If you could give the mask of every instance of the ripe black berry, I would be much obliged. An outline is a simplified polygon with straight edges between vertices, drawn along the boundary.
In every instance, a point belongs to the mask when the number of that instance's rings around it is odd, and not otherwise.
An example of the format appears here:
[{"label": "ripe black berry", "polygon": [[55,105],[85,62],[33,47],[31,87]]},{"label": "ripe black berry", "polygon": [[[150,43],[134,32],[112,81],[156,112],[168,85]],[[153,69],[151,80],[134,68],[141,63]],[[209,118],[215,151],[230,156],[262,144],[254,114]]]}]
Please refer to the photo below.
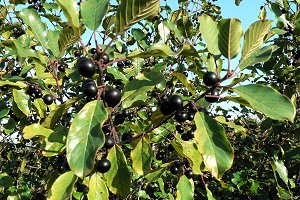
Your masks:
[{"label": "ripe black berry", "polygon": [[184,141],[188,141],[189,139],[189,138],[186,133],[185,133],[181,135],[181,139]]},{"label": "ripe black berry", "polygon": [[130,113],[131,112],[127,109],[123,109],[122,112],[122,114],[126,117],[128,117]]},{"label": "ripe black berry", "polygon": [[175,149],[172,144],[169,144],[168,146],[168,150],[171,152],[175,150]]},{"label": "ripe black berry", "polygon": [[160,110],[163,115],[168,115],[172,113],[172,110],[168,101],[163,101],[165,102],[162,102],[160,106]]},{"label": "ripe black berry", "polygon": [[107,64],[110,60],[109,56],[105,53],[103,52],[101,52],[96,58],[96,60],[102,60],[103,62],[103,64]]},{"label": "ripe black berry", "polygon": [[90,82],[84,85],[83,86],[83,93],[87,96],[91,97],[95,97],[97,95],[98,91],[98,89],[95,83],[94,82]]},{"label": "ripe black berry", "polygon": [[104,147],[108,149],[109,149],[113,147],[115,143],[113,138],[109,136],[106,136],[105,141]]},{"label": "ripe black berry", "polygon": [[194,132],[190,130],[190,132],[189,130],[186,134],[189,139],[193,139],[194,137]]},{"label": "ripe black berry", "polygon": [[176,125],[176,129],[178,133],[183,133],[184,132],[184,128],[180,125]]},{"label": "ripe black berry", "polygon": [[76,64],[76,68],[77,67],[80,74],[84,77],[91,77],[95,74],[96,68],[93,62],[88,58],[84,57],[84,58],[79,59]]},{"label": "ripe black berry", "polygon": [[117,66],[120,70],[121,69],[124,67],[124,63],[121,61],[120,60],[117,64]]},{"label": "ripe black berry", "polygon": [[131,61],[129,60],[127,60],[124,62],[125,66],[130,66],[131,65]]},{"label": "ripe black berry", "polygon": [[[213,103],[218,101],[220,99],[217,97],[213,97],[205,96],[205,100],[210,103]],[[208,95],[219,96],[219,93],[217,89],[215,89],[210,93],[208,93]]]},{"label": "ripe black berry", "polygon": [[188,170],[185,172],[185,176],[189,179],[193,178],[193,174],[192,170]]},{"label": "ripe black berry", "polygon": [[204,75],[203,80],[204,84],[208,86],[213,86],[217,83],[218,83],[219,80],[217,75],[213,72],[206,72]]},{"label": "ripe black berry", "polygon": [[180,123],[185,122],[188,118],[188,113],[186,111],[182,111],[182,112],[176,114],[175,117],[176,121]]},{"label": "ripe black berry", "polygon": [[93,48],[90,50],[91,54],[95,54],[97,52],[96,49],[97,48]]},{"label": "ripe black berry", "polygon": [[194,114],[189,112],[188,115],[188,120],[193,121],[194,119]]},{"label": "ripe black berry", "polygon": [[65,72],[65,67],[63,65],[59,65],[58,67],[58,71],[63,72]]},{"label": "ripe black berry", "polygon": [[177,95],[172,95],[168,100],[172,110],[176,110],[180,109],[183,105],[183,101],[181,97]]},{"label": "ripe black berry", "polygon": [[53,102],[53,96],[50,94],[46,94],[45,96],[44,94],[43,100],[46,105],[51,105]]},{"label": "ripe black berry", "polygon": [[36,98],[41,98],[43,95],[42,90],[40,88],[36,88],[34,91],[34,94]]},{"label": "ripe black berry", "polygon": [[96,168],[98,172],[99,171],[100,173],[104,173],[108,172],[111,167],[111,164],[109,160],[105,158],[102,158],[98,163]]},{"label": "ripe black berry", "polygon": [[165,155],[165,153],[163,152],[158,152],[156,155],[156,159],[159,160],[163,160]]},{"label": "ripe black berry", "polygon": [[122,97],[121,92],[117,89],[114,88],[109,90],[105,93],[105,101],[108,105],[110,107],[115,107],[120,101]]},{"label": "ripe black berry", "polygon": [[82,54],[78,51],[75,51],[74,54],[75,57],[80,57],[81,55]]},{"label": "ripe black berry", "polygon": [[170,171],[171,173],[175,175],[179,173],[180,169],[179,166],[178,166],[174,164],[172,166],[171,164]]},{"label": "ripe black berry", "polygon": [[114,121],[116,125],[123,124],[125,120],[125,116],[123,114],[117,113],[119,114],[116,114]]}]

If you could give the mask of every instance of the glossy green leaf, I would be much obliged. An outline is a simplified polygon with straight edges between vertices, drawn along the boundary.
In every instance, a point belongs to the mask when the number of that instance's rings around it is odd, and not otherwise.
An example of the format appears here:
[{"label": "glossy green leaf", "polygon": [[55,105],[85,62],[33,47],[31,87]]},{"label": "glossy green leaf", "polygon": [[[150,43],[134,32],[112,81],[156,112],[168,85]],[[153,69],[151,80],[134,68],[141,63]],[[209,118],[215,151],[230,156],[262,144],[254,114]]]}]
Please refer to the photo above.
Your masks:
[{"label": "glossy green leaf", "polygon": [[113,75],[115,79],[121,79],[123,83],[127,84],[126,83],[128,82],[128,78],[120,71],[116,68],[114,67],[108,67],[107,69],[107,73],[109,73]]},{"label": "glossy green leaf", "polygon": [[13,42],[19,55],[19,56],[24,57],[28,57],[35,58],[39,60],[43,61],[43,56],[42,56],[32,49],[31,48],[27,48],[23,47],[23,46],[19,40],[14,40]]},{"label": "glossy green leaf", "polygon": [[25,24],[29,26],[31,29],[36,39],[40,42],[44,49],[48,49],[49,48],[48,44],[48,40],[47,36],[48,36],[46,24],[42,22],[40,17],[37,11],[33,9],[27,9],[27,8],[20,11],[19,15]]},{"label": "glossy green leaf", "polygon": [[8,187],[13,186],[14,180],[15,179],[5,173],[1,173],[0,176],[0,186],[3,187]]},{"label": "glossy green leaf", "polygon": [[169,165],[169,163],[165,163],[161,165],[160,166],[160,167],[154,170],[146,175],[145,178],[147,181],[147,183],[151,183],[151,182],[155,181],[160,178],[162,174],[166,171]]},{"label": "glossy green leaf", "polygon": [[124,86],[122,100],[122,106],[125,108],[130,107],[134,102],[141,101],[145,101],[146,99],[146,93],[151,90],[157,85],[164,80],[164,79],[163,75],[159,72],[155,71],[149,71],[151,72],[146,72],[137,76],[136,79],[129,82]]},{"label": "glossy green leaf", "polygon": [[231,19],[223,19],[219,22],[218,26],[219,32],[218,42],[218,46],[222,55],[228,59],[230,60],[234,58],[239,54],[240,50],[240,41],[243,34],[243,32],[240,20],[233,18],[229,18]]},{"label": "glossy green leaf", "polygon": [[191,179],[191,181],[184,175],[182,176],[181,176],[178,183],[176,187],[177,191],[177,193],[176,200],[193,200],[194,198],[194,183]]},{"label": "glossy green leaf", "polygon": [[77,2],[76,0],[56,0],[56,1],[60,7],[62,9],[65,16],[66,17],[73,28],[74,30],[79,29],[80,26],[79,21],[79,14]]},{"label": "glossy green leaf", "polygon": [[13,97],[14,101],[19,109],[27,116],[30,114],[30,111],[28,103],[29,101],[29,95],[27,95],[25,90],[21,90],[13,89]]},{"label": "glossy green leaf", "polygon": [[210,200],[215,200],[215,198],[214,198],[212,193],[211,192],[208,187],[206,187],[207,199]]},{"label": "glossy green leaf", "polygon": [[253,53],[248,57],[244,59],[239,63],[239,67],[240,69],[244,69],[249,66],[252,66],[258,63],[262,63],[267,61],[271,58],[272,54],[278,47],[274,45],[270,45],[272,46],[266,46],[261,49],[256,51]]},{"label": "glossy green leaf", "polygon": [[244,35],[244,41],[242,53],[242,60],[247,58],[256,51],[260,49],[262,47],[264,40],[265,35],[268,33],[271,27],[272,20],[268,20],[262,21],[260,20],[250,25],[250,26]]},{"label": "glossy green leaf", "polygon": [[239,86],[233,89],[238,93],[241,97],[248,101],[252,108],[263,113],[267,116],[275,120],[284,120],[286,119],[292,122],[294,121],[296,110],[290,99],[289,99],[284,95],[281,94],[277,91],[272,88],[263,85],[255,84],[250,84],[252,85]]},{"label": "glossy green leaf", "polygon": [[125,196],[130,192],[131,184],[131,175],[127,166],[127,163],[126,158],[121,148],[117,145],[115,145],[109,152],[107,158],[111,163],[111,167],[109,171],[104,174],[104,176],[107,181],[107,185],[110,191],[115,194],[120,194],[121,196]]},{"label": "glossy green leaf", "polygon": [[46,137],[46,138],[50,136],[51,133],[53,133],[53,130],[45,128],[39,124],[38,123],[34,123],[34,124],[29,125],[24,128],[23,131],[23,135],[24,139],[31,139],[36,136],[41,136]]},{"label": "glossy green leaf", "polygon": [[218,38],[219,32],[217,24],[210,16],[201,16],[199,17],[200,27],[200,31],[204,38],[206,42],[208,51],[212,54],[215,55],[220,55],[221,53],[218,46]]},{"label": "glossy green leaf", "polygon": [[79,98],[73,98],[68,100],[64,103],[60,105],[55,109],[51,111],[47,118],[45,120],[42,125],[46,128],[53,128],[56,124],[67,111],[69,108],[79,100]]},{"label": "glossy green leaf", "polygon": [[157,43],[153,45],[146,51],[144,52],[137,51],[139,50],[133,52],[129,55],[127,56],[130,58],[138,57],[143,58],[147,58],[151,56],[156,57],[161,57],[176,56],[180,55],[189,56],[198,56],[198,54],[194,47],[188,44],[184,44],[181,49],[176,52],[173,52],[168,45],[164,44],[159,44]]},{"label": "glossy green leaf", "polygon": [[225,124],[237,130],[237,132],[241,132],[245,133],[246,131],[246,130],[243,126],[237,125],[233,122],[231,121],[226,121],[226,118],[223,116],[217,116],[215,119],[220,123]]},{"label": "glossy green leaf", "polygon": [[109,193],[107,187],[105,183],[102,179],[102,175],[99,173],[94,173],[91,178],[89,182],[89,191],[87,195],[89,200],[105,200],[109,199]]},{"label": "glossy green leaf", "polygon": [[28,86],[23,82],[21,81],[12,82],[8,80],[2,81],[1,79],[0,82],[0,86],[2,86],[7,85],[12,86],[20,88],[24,88]]},{"label": "glossy green leaf", "polygon": [[203,157],[204,163],[207,169],[212,175],[218,179],[220,179],[225,172],[232,166],[233,160],[233,149],[230,144],[226,137],[224,128],[213,119],[207,115],[203,113],[197,112],[194,120],[197,128],[195,132],[195,139],[197,143],[199,150]]},{"label": "glossy green leaf", "polygon": [[288,172],[286,167],[283,162],[278,160],[275,160],[271,163],[273,170],[277,172],[279,176],[286,185],[288,185]]},{"label": "glossy green leaf", "polygon": [[81,2],[81,13],[82,19],[86,26],[90,29],[94,31],[96,31],[101,24],[102,22],[103,17],[105,16],[108,10],[109,6],[109,0],[88,0],[84,2]]},{"label": "glossy green leaf", "polygon": [[47,117],[46,113],[47,109],[47,107],[43,101],[43,99],[41,98],[37,98],[39,99],[34,99],[33,105],[32,105],[33,107],[40,117],[41,118],[43,119]]},{"label": "glossy green leaf", "polygon": [[66,138],[68,133],[68,129],[65,127],[61,126],[57,126],[50,135],[46,138],[45,137],[44,143],[42,147],[42,152],[43,156],[49,157],[58,155],[59,154],[63,151],[64,151],[66,143]]},{"label": "glossy green leaf", "polygon": [[104,145],[104,135],[101,127],[107,119],[108,115],[101,100],[96,100],[88,103],[84,106],[76,116],[70,127],[70,129],[67,137],[66,154],[69,165],[71,170],[79,177],[83,178],[87,175],[93,170],[95,161],[96,151]]},{"label": "glossy green leaf", "polygon": [[130,26],[142,20],[147,18],[156,16],[159,12],[160,6],[160,1],[158,0],[150,0],[138,1],[126,0],[122,0],[119,6],[118,7],[116,16],[114,32],[117,34],[119,34],[130,28]]},{"label": "glossy green leaf", "polygon": [[137,173],[141,175],[147,174],[150,170],[151,169],[152,153],[151,145],[149,143],[146,138],[142,137],[141,137],[138,142],[134,149],[131,152],[131,157],[133,170]]},{"label": "glossy green leaf", "polygon": [[60,35],[60,31],[58,31],[48,30],[48,41],[51,41],[48,43],[49,47],[49,48],[54,56],[57,56],[58,55],[60,51],[58,42],[59,40]]},{"label": "glossy green leaf", "polygon": [[51,188],[48,194],[47,199],[48,200],[64,200],[69,198],[72,193],[74,185],[77,180],[77,178],[73,172],[71,171],[70,171],[61,175],[56,179]]},{"label": "glossy green leaf", "polygon": [[186,88],[187,86],[187,88],[195,97],[196,93],[196,89],[195,87],[188,79],[184,74],[178,72],[175,72],[171,73],[171,75],[176,77]]},{"label": "glossy green leaf", "polygon": [[182,151],[184,155],[187,159],[190,164],[191,167],[194,174],[202,174],[200,167],[203,162],[203,160],[202,156],[199,151],[197,145],[192,141],[181,141]]},{"label": "glossy green leaf", "polygon": [[81,35],[85,32],[85,28],[83,27],[81,27],[80,31],[80,35],[70,27],[69,26],[65,26],[67,27],[64,27],[59,36],[59,40],[58,41],[60,53],[59,52],[58,57],[61,57],[68,48],[74,44],[79,41]]}]

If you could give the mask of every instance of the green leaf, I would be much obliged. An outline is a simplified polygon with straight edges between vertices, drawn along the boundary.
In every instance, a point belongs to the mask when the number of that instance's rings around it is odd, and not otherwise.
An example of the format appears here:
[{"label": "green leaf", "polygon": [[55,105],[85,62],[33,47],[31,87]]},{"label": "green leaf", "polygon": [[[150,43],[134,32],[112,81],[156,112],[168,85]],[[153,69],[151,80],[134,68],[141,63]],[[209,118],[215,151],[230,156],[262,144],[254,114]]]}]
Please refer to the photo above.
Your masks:
[{"label": "green leaf", "polygon": [[272,88],[263,85],[255,84],[250,84],[252,85],[239,86],[233,89],[238,93],[241,97],[248,101],[252,108],[263,113],[272,119],[277,120],[284,120],[286,119],[293,122],[295,117],[296,112],[295,108],[290,99],[289,99],[284,95],[281,94],[277,91]]},{"label": "green leaf", "polygon": [[89,200],[105,200],[109,199],[109,193],[107,187],[101,177],[103,176],[99,173],[94,173],[91,178],[89,182],[89,191],[87,195]]},{"label": "green leaf", "polygon": [[60,31],[58,31],[48,30],[48,41],[52,41],[48,43],[49,47],[49,48],[54,56],[57,56],[58,55],[60,51],[58,42],[59,40],[60,35]]},{"label": "green leaf", "polygon": [[271,20],[267,20],[263,21],[260,20],[250,25],[250,26],[244,35],[244,41],[242,53],[242,59],[246,59],[247,58],[257,50],[259,50],[262,46],[264,42],[264,38],[265,36],[269,31],[271,27],[272,22]]},{"label": "green leaf", "polygon": [[66,142],[66,138],[68,133],[68,129],[66,127],[62,126],[57,126],[54,130],[54,132],[50,133],[50,134],[44,141],[44,145],[42,151],[43,156],[49,157],[58,155],[60,153],[65,149]]},{"label": "green leaf", "polygon": [[178,72],[175,72],[171,73],[171,75],[176,77],[186,88],[187,86],[187,88],[195,97],[196,93],[196,89],[195,87],[188,79],[184,74]]},{"label": "green leaf", "polygon": [[223,116],[217,116],[215,119],[220,123],[225,124],[237,130],[237,132],[241,132],[245,133],[246,131],[246,130],[243,126],[237,125],[231,121],[226,121],[226,118]]},{"label": "green leaf", "polygon": [[40,42],[44,49],[49,49],[48,42],[48,36],[46,24],[42,22],[40,17],[36,10],[32,9],[27,9],[27,8],[20,11],[19,15],[23,22],[30,27],[36,39]]},{"label": "green leaf", "polygon": [[48,194],[47,200],[64,200],[69,198],[72,193],[74,185],[77,180],[77,178],[73,172],[71,171],[70,171],[61,175],[56,179],[51,188]]},{"label": "green leaf", "polygon": [[115,79],[121,79],[123,83],[127,83],[128,82],[128,78],[120,71],[116,68],[114,67],[107,67],[107,73],[109,73],[113,75]]},{"label": "green leaf", "polygon": [[47,138],[48,137],[53,133],[53,130],[45,128],[39,124],[37,123],[32,124],[24,127],[26,128],[23,129],[23,135],[24,139],[31,139],[36,136],[42,136]]},{"label": "green leaf", "polygon": [[215,55],[220,55],[221,53],[218,46],[218,38],[219,32],[217,24],[210,16],[200,16],[199,19],[200,27],[200,31],[204,38],[206,42],[208,51],[212,54]]},{"label": "green leaf", "polygon": [[140,175],[142,175],[146,174],[150,171],[151,167],[152,156],[152,151],[151,146],[147,140],[143,137],[141,137],[138,142],[134,149],[131,152],[131,157],[133,170]]},{"label": "green leaf", "polygon": [[227,138],[226,137],[224,128],[213,119],[207,115],[197,112],[194,120],[197,128],[195,132],[195,139],[197,143],[199,150],[203,157],[204,163],[206,167],[211,174],[219,180],[225,172],[232,166],[233,160],[233,150]]},{"label": "green leaf", "polygon": [[86,26],[90,29],[94,31],[96,31],[101,24],[102,22],[103,17],[105,16],[108,10],[109,6],[109,0],[87,0],[89,1],[82,2],[81,5],[81,13],[82,19]]},{"label": "green leaf", "polygon": [[121,196],[125,196],[130,192],[131,184],[131,177],[127,164],[126,158],[121,148],[117,145],[115,145],[109,152],[107,158],[111,163],[111,167],[109,171],[104,174],[104,178],[105,177],[107,181],[107,185],[111,192],[115,194],[120,194]]},{"label": "green leaf", "polygon": [[282,161],[276,160],[275,160],[271,163],[273,170],[277,172],[279,176],[288,187],[288,173],[287,169]]},{"label": "green leaf", "polygon": [[173,52],[168,45],[159,43],[161,44],[155,43],[157,44],[152,45],[147,51],[143,52],[138,51],[138,50],[133,52],[129,55],[127,56],[130,58],[140,57],[141,58],[147,58],[151,56],[156,57],[161,57],[176,56],[180,55],[189,56],[193,56],[197,57],[198,55],[197,50],[196,52],[195,48],[188,44],[184,44],[182,48],[176,52]]},{"label": "green leaf", "polygon": [[160,1],[158,0],[148,0],[138,1],[126,0],[122,0],[119,6],[118,6],[115,23],[114,33],[119,34],[123,32],[127,29],[132,25],[142,20],[147,18],[156,16],[159,12],[160,6]]},{"label": "green leaf", "polygon": [[199,151],[197,146],[194,142],[188,141],[181,141],[182,149],[184,155],[187,159],[190,164],[191,167],[194,174],[202,174],[200,167],[203,162],[203,160],[202,156]]},{"label": "green leaf", "polygon": [[181,176],[179,181],[176,187],[177,191],[177,193],[176,200],[193,200],[194,198],[194,182],[189,180],[184,174],[183,176]]},{"label": "green leaf", "polygon": [[123,90],[122,102],[122,106],[125,108],[132,106],[133,103],[137,101],[145,101],[146,99],[146,93],[150,90],[151,90],[157,85],[164,80],[164,79],[163,75],[159,72],[153,71],[149,71],[151,72],[146,72],[142,74],[139,74],[135,79],[131,81],[126,84]]},{"label": "green leaf", "polygon": [[8,187],[13,186],[14,180],[15,179],[5,173],[1,173],[0,176],[0,186],[3,187]]},{"label": "green leaf", "polygon": [[88,103],[84,106],[76,116],[70,127],[70,129],[67,138],[66,153],[68,162],[71,170],[79,177],[83,178],[87,175],[92,171],[94,167],[94,163],[97,150],[103,146],[104,142],[104,135],[101,127],[106,120],[108,115],[105,109],[101,100],[96,100]]},{"label": "green leaf", "polygon": [[27,116],[30,114],[30,110],[28,105],[29,99],[29,95],[26,94],[25,90],[21,90],[13,89],[13,97],[14,101],[19,109]]},{"label": "green leaf", "polygon": [[271,57],[272,53],[277,49],[278,49],[278,47],[274,45],[270,45],[270,46],[263,47],[262,49],[256,51],[250,55],[251,56],[244,59],[243,58],[239,64],[239,67],[241,70],[246,68],[246,67],[254,65],[258,63],[262,63],[268,61]]},{"label": "green leaf", "polygon": [[61,57],[68,48],[74,44],[79,41],[81,35],[85,32],[85,28],[83,26],[80,30],[80,35],[75,32],[70,26],[65,26],[67,27],[64,27],[59,36],[59,41],[58,41],[60,53],[59,52],[58,57]]},{"label": "green leaf", "polygon": [[215,199],[212,194],[210,190],[209,191],[208,187],[206,187],[207,196],[208,200],[215,200]]},{"label": "green leaf", "polygon": [[79,14],[77,2],[76,0],[56,0],[56,1],[63,11],[64,14],[75,31],[78,30],[79,30],[80,25],[79,22]]},{"label": "green leaf", "polygon": [[69,108],[79,100],[79,96],[78,98],[75,98],[67,100],[66,102],[60,105],[55,109],[51,111],[47,118],[45,120],[42,125],[43,126],[46,128],[53,129],[53,128],[60,119],[67,111]]},{"label": "green leaf", "polygon": [[160,178],[163,173],[165,172],[169,165],[169,163],[165,163],[165,164],[160,165],[160,167],[149,173],[145,176],[145,178],[147,181],[147,183],[150,183],[155,181]]},{"label": "green leaf", "polygon": [[243,32],[240,20],[233,18],[229,18],[231,19],[223,19],[219,22],[218,27],[219,31],[218,44],[219,49],[223,56],[230,60],[234,58],[239,54],[240,50],[240,41],[243,34]]},{"label": "green leaf", "polygon": [[20,88],[24,88],[28,86],[23,82],[21,81],[12,82],[8,80],[2,81],[0,79],[0,86],[8,85],[13,86]]}]

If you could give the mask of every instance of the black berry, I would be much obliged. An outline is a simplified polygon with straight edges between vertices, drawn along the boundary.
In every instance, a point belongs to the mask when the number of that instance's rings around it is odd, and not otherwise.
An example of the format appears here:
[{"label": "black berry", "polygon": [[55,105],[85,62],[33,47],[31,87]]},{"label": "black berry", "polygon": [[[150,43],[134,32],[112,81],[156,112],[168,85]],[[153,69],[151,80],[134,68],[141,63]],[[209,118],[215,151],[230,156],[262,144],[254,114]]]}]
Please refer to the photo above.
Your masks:
[{"label": "black berry", "polygon": [[[220,98],[216,97],[205,96],[205,100],[210,103],[213,103],[218,101],[219,99]],[[217,89],[215,89],[210,93],[208,93],[208,95],[217,96],[219,96],[219,93]]]},{"label": "black berry", "polygon": [[171,165],[170,170],[171,173],[175,175],[179,173],[180,169],[179,166],[178,166],[174,164],[175,165]]},{"label": "black berry", "polygon": [[193,174],[192,170],[188,170],[185,172],[185,176],[189,179],[193,178]]},{"label": "black berry", "polygon": [[172,110],[168,101],[163,101],[165,102],[162,102],[160,106],[160,110],[163,115],[168,115],[172,113]]},{"label": "black berry", "polygon": [[108,105],[110,107],[114,107],[120,102],[122,97],[121,92],[117,89],[114,88],[109,90],[105,93],[105,101]]},{"label": "black berry", "polygon": [[105,64],[109,63],[110,59],[108,55],[106,53],[102,52],[96,57],[96,60],[102,60],[103,64]]},{"label": "black berry", "polygon": [[175,116],[176,121],[180,123],[185,122],[188,118],[188,113],[186,111],[182,111],[182,112],[177,113]]},{"label": "black berry", "polygon": [[79,59],[76,64],[77,67],[80,74],[84,77],[91,77],[95,74],[96,68],[93,62],[88,58],[84,57],[84,58]]},{"label": "black berry", "polygon": [[109,160],[105,158],[102,158],[98,163],[96,168],[98,172],[99,171],[100,173],[104,173],[108,172],[111,167],[111,164]]},{"label": "black berry", "polygon": [[178,133],[183,133],[184,132],[184,128],[180,125],[176,125],[176,129]]},{"label": "black berry", "polygon": [[176,110],[180,109],[183,105],[183,101],[181,97],[177,95],[173,95],[167,100],[169,100],[169,104],[170,104],[172,110]]},{"label": "black berry", "polygon": [[53,102],[53,96],[50,94],[46,94],[45,96],[44,94],[43,100],[46,105],[51,105]]},{"label": "black berry", "polygon": [[156,159],[159,160],[163,160],[164,158],[165,153],[163,152],[158,152],[156,156]]},{"label": "black berry", "polygon": [[83,92],[86,96],[91,97],[95,97],[97,95],[98,91],[98,89],[95,83],[93,82],[92,82],[85,84],[83,87]]},{"label": "black berry", "polygon": [[194,137],[194,132],[190,130],[190,132],[189,130],[186,134],[189,139],[193,139]]},{"label": "black berry", "polygon": [[105,148],[109,149],[113,147],[115,143],[113,138],[109,136],[106,136],[105,140],[106,138],[104,146]]},{"label": "black berry", "polygon": [[208,86],[213,86],[219,82],[218,76],[213,72],[206,72],[204,75],[203,80],[204,84]]}]

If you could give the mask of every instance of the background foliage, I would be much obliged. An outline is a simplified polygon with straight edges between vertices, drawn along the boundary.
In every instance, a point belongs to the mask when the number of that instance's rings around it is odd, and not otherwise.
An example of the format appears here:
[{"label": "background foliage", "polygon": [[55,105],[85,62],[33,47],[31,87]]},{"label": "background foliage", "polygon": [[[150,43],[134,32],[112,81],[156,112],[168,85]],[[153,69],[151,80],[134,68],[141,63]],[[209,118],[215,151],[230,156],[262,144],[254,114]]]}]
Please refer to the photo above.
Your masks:
[{"label": "background foliage", "polygon": [[[167,1],[151,0],[138,1],[126,0],[119,1],[93,0],[78,2],[74,0],[2,0],[0,6],[0,76],[1,97],[0,104],[0,199],[206,199],[300,199],[300,156],[299,127],[300,53],[299,49],[300,33],[299,0],[266,1],[261,7],[257,22],[252,23],[246,31],[242,29],[240,20],[235,18],[223,19],[220,8],[213,1],[199,0],[178,0],[179,9],[174,9]],[[84,90],[87,78],[83,77],[78,69],[81,57],[88,57],[96,65],[96,72],[91,78],[97,86],[96,95],[90,96]],[[106,96],[110,88],[117,88],[122,94],[121,101],[112,108]],[[183,106],[172,110],[172,105],[167,105],[167,112],[163,107],[174,93],[183,99]],[[217,83],[207,86],[202,79],[208,71],[213,72],[219,77]],[[103,159],[108,159],[112,167],[103,174],[99,166]],[[45,97],[48,93],[55,101],[46,104]],[[274,13],[275,20],[269,20],[267,13]],[[236,57],[240,58],[236,67],[231,60]],[[114,140],[113,145],[109,144],[108,139]],[[243,2],[235,0],[237,6]]]}]

